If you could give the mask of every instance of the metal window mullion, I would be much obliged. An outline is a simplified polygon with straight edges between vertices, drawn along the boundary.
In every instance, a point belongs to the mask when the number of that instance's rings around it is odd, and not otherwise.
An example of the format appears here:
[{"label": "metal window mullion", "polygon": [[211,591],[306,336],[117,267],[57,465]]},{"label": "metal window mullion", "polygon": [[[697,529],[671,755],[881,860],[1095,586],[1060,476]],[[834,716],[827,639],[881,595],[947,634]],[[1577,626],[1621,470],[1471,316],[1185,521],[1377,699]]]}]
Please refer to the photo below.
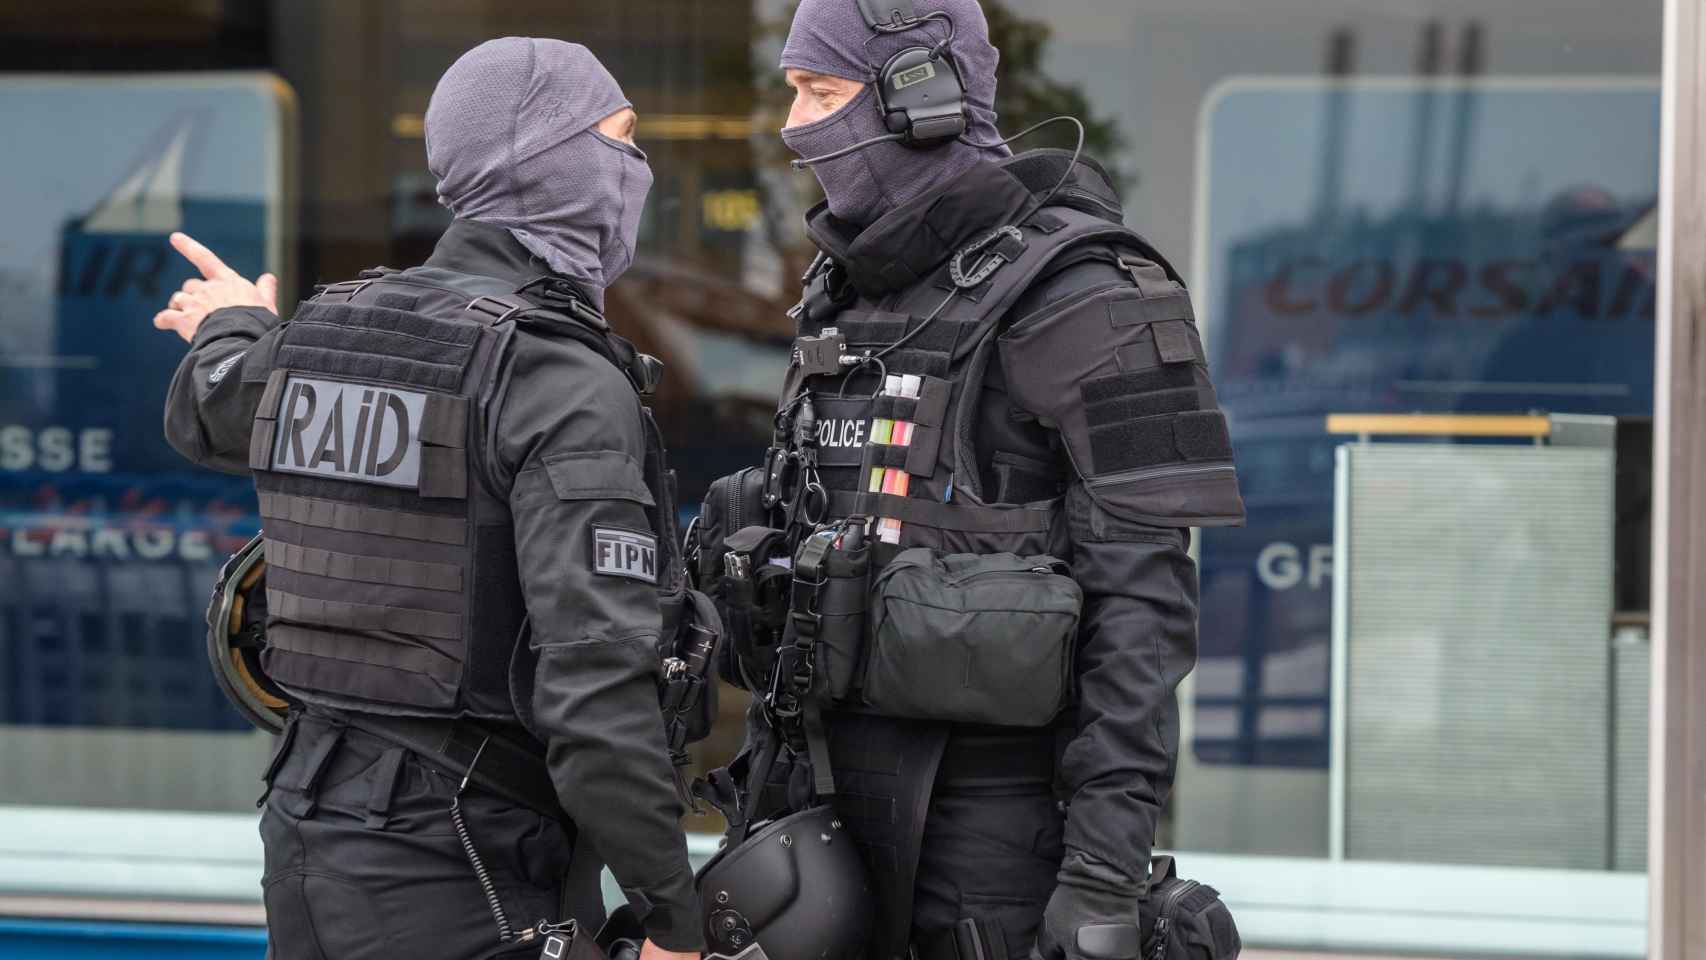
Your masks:
[{"label": "metal window mullion", "polygon": [[1701,110],[1706,104],[1706,0],[1666,0],[1655,394],[1651,737],[1649,803],[1649,956],[1659,960],[1706,960],[1706,914],[1698,906],[1706,900],[1706,587],[1706,421],[1706,367],[1702,367],[1700,322],[1706,318],[1706,177]]}]

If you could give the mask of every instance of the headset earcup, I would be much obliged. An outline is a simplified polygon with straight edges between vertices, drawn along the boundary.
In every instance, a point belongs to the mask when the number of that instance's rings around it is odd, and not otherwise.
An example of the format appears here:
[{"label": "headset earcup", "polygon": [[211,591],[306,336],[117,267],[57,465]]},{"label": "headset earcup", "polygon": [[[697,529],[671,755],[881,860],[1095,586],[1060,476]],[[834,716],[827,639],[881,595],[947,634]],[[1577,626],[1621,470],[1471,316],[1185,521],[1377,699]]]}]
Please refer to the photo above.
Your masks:
[{"label": "headset earcup", "polygon": [[903,49],[890,58],[878,75],[878,101],[884,114],[885,127],[892,133],[902,134],[908,145],[928,145],[954,140],[965,132],[968,126],[963,83],[950,52],[933,57],[931,48],[916,46]]}]

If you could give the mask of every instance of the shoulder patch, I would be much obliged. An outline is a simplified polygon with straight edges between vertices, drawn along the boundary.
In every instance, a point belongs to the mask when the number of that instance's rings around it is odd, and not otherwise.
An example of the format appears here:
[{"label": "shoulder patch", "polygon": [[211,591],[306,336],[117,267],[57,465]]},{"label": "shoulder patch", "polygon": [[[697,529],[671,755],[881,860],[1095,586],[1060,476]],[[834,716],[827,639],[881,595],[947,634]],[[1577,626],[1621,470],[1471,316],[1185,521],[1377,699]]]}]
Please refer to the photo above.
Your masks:
[{"label": "shoulder patch", "polygon": [[248,351],[244,350],[230,356],[221,361],[209,375],[208,384],[213,385],[220,383],[227,375],[234,366],[242,360]]},{"label": "shoulder patch", "polygon": [[595,574],[633,579],[655,585],[658,581],[657,572],[658,559],[656,538],[650,534],[621,528],[594,526],[592,568]]}]

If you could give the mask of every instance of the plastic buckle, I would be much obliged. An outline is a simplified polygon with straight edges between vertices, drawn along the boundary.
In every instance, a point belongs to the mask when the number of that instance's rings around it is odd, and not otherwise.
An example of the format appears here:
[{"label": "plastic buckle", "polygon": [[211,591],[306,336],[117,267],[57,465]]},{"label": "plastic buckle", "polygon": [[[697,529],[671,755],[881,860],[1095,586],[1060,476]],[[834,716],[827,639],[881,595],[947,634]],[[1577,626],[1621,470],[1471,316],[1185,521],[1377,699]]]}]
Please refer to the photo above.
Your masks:
[{"label": "plastic buckle", "polygon": [[656,357],[643,353],[637,353],[631,369],[637,393],[644,399],[651,399],[662,382],[664,374],[664,363]]},{"label": "plastic buckle", "polygon": [[538,299],[546,309],[561,310],[601,331],[609,331],[608,323],[603,316],[586,303],[578,289],[568,281],[556,276],[543,275],[526,283],[515,291],[519,295],[532,295]]},{"label": "plastic buckle", "polygon": [[815,663],[812,654],[815,643],[809,642],[803,645],[796,642],[797,656],[793,658],[792,669],[790,673],[791,691],[795,697],[803,699],[811,693],[815,678]]}]

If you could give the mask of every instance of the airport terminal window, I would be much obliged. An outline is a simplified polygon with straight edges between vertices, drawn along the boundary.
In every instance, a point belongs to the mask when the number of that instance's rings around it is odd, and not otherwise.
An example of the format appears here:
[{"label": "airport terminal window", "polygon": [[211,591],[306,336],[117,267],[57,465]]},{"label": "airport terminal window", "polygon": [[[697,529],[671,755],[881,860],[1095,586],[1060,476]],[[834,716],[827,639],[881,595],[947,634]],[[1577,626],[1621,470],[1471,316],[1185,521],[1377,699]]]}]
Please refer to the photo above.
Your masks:
[{"label": "airport terminal window", "polygon": [[[1205,856],[1530,868],[1626,875],[1644,872],[1644,770],[1660,4],[1502,0],[1155,0],[984,0],[1003,59],[1001,106],[1008,129],[1064,111],[1087,120],[1090,149],[1124,184],[1127,220],[1189,277],[1251,513],[1247,527],[1201,534],[1201,663],[1184,690],[1181,768],[1164,839]],[[202,235],[241,271],[280,270],[291,297],[373,265],[417,263],[447,222],[425,167],[420,123],[434,79],[462,50],[489,36],[518,33],[585,41],[617,74],[642,115],[638,135],[657,173],[636,266],[609,294],[612,321],[671,371],[657,402],[687,505],[716,477],[753,462],[767,441],[798,276],[811,255],[797,226],[816,185],[788,171],[776,133],[786,109],[773,66],[792,5],[786,0],[650,0],[572,4],[407,0],[113,4],[0,4],[0,116],[37,132],[0,155],[13,206],[0,230],[0,758],[0,804],[245,811],[267,743],[227,709],[202,667],[201,610],[217,564],[259,526],[244,480],[189,470],[160,440],[159,401],[181,345],[147,324],[156,304],[188,274],[163,243],[172,228]],[[1329,414],[1535,415],[1549,437],[1467,442],[1329,433]],[[738,739],[739,698],[726,696],[724,726],[699,756],[726,759]],[[1415,550],[1406,516],[1467,533]],[[1514,801],[1457,788],[1452,778],[1505,777]],[[1486,834],[1443,830],[1440,808],[1489,825]],[[1503,510],[1487,489],[1516,491]]]}]

